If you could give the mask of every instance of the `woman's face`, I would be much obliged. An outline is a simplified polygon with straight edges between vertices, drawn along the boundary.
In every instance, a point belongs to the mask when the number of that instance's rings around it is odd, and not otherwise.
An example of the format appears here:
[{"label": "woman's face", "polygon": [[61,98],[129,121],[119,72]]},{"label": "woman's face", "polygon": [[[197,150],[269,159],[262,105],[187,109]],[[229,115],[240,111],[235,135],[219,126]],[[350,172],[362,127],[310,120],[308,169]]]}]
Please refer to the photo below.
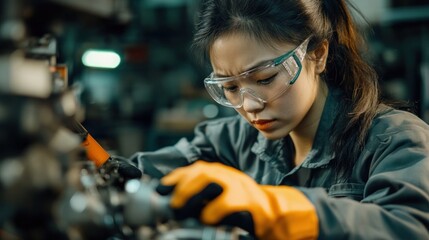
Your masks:
[{"label": "woman's face", "polygon": [[[299,76],[293,85],[284,93],[279,97],[266,103],[261,102],[247,94],[244,94],[243,106],[236,109],[240,115],[244,117],[249,123],[257,129],[268,139],[278,139],[284,137],[292,132],[303,135],[314,134],[317,128],[323,108],[326,95],[326,86],[324,82],[320,80],[319,73],[315,68],[316,61],[308,60],[304,59],[302,63],[303,68]],[[258,63],[273,59],[284,54],[289,51],[293,50],[297,46],[289,43],[270,45],[264,44],[252,38],[239,34],[221,36],[215,41],[210,51],[210,58],[214,73],[221,76],[235,76],[259,65]]]}]

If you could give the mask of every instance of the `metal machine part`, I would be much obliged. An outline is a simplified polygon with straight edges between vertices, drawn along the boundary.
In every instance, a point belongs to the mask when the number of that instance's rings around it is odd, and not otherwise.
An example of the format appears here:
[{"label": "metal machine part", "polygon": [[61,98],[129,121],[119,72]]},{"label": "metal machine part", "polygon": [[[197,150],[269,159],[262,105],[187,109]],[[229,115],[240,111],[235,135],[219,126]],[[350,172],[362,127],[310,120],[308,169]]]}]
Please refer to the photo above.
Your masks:
[{"label": "metal machine part", "polygon": [[[169,206],[169,197],[161,196],[154,190],[157,182],[145,175],[144,178],[126,181],[117,170],[118,162],[110,156],[102,167],[89,160],[82,143],[82,134],[69,126],[79,121],[80,107],[74,96],[73,89],[68,88],[67,69],[62,65],[57,63],[56,40],[48,35],[38,39],[29,39],[19,13],[21,1],[13,0],[5,0],[0,3],[0,9],[3,14],[0,21],[0,118],[0,192],[0,239],[128,239],[132,240],[159,239],[246,239],[246,234],[239,230],[222,227],[205,226],[195,220],[176,221],[173,213]],[[124,184],[125,188],[117,187],[118,183]],[[22,46],[23,41],[28,45]]]}]

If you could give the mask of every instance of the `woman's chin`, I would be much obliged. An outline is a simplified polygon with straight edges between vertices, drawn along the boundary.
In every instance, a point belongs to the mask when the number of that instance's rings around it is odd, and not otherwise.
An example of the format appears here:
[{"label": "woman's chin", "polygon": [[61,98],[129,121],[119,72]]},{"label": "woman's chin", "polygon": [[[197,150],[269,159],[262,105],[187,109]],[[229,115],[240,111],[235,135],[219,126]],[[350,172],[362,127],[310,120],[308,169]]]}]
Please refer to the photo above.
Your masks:
[{"label": "woman's chin", "polygon": [[263,131],[259,130],[259,131],[266,139],[271,140],[276,140],[284,138],[284,137],[288,135],[287,134],[283,134],[278,132],[268,132],[270,133]]}]

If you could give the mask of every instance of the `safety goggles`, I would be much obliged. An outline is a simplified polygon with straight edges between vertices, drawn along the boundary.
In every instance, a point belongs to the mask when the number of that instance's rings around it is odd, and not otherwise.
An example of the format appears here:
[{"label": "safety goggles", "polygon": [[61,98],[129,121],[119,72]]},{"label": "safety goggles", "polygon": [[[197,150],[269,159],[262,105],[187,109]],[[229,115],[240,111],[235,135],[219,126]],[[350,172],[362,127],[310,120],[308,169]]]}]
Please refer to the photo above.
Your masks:
[{"label": "safety goggles", "polygon": [[242,73],[236,76],[226,77],[217,77],[213,72],[203,81],[208,92],[215,101],[222,105],[227,107],[240,108],[243,106],[244,96],[246,94],[265,104],[276,99],[286,92],[289,87],[296,81],[299,76],[302,69],[302,62],[306,53],[308,43],[311,38],[307,38],[304,42],[294,49],[272,60],[267,63]]}]

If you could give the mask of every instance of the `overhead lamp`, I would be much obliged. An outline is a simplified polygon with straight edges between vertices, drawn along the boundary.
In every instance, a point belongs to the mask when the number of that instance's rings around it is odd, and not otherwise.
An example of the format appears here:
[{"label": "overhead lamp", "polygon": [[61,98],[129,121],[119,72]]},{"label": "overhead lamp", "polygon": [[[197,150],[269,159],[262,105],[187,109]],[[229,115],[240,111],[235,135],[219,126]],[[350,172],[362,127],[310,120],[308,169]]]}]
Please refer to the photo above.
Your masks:
[{"label": "overhead lamp", "polygon": [[88,49],[82,56],[82,62],[85,66],[89,67],[114,69],[115,68],[120,64],[121,60],[120,56],[116,52],[108,50],[102,50]]}]

